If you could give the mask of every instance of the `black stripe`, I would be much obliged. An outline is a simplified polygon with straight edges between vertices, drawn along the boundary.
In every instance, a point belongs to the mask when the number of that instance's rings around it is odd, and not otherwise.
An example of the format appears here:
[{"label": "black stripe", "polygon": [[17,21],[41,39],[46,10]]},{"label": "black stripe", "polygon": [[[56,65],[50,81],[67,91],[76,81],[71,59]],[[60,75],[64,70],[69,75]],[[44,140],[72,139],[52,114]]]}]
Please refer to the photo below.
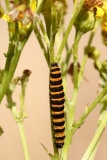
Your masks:
[{"label": "black stripe", "polygon": [[62,98],[64,97],[64,92],[57,94],[50,94],[51,99],[52,98],[57,98],[55,99]]},{"label": "black stripe", "polygon": [[52,113],[52,117],[56,119],[63,118],[64,117],[64,113],[61,113],[61,115],[59,111],[59,114],[53,114]]},{"label": "black stripe", "polygon": [[54,137],[58,140],[62,140],[66,137],[64,136],[60,136],[62,137]]},{"label": "black stripe", "polygon": [[61,121],[63,122],[54,122],[52,123],[56,126],[63,126],[65,122],[66,121]]},{"label": "black stripe", "polygon": [[52,74],[54,73],[52,71],[50,74],[51,79],[52,78],[60,78],[61,77],[61,73]]},{"label": "black stripe", "polygon": [[51,106],[52,111],[62,111],[64,108],[64,106],[60,107],[53,107]]},{"label": "black stripe", "polygon": [[62,143],[54,143],[56,144],[56,148],[62,148],[64,144],[64,142]]},{"label": "black stripe", "polygon": [[63,90],[63,86],[62,85],[59,87],[51,88],[50,86],[50,91],[54,92],[58,92]]},{"label": "black stripe", "polygon": [[52,63],[51,66],[51,68],[54,67],[58,66],[59,67],[57,63]]},{"label": "black stripe", "polygon": [[60,105],[64,103],[66,101],[64,99],[60,100],[54,100],[50,99],[50,103],[52,103],[54,105]]},{"label": "black stripe", "polygon": [[66,129],[64,128],[62,129],[54,129],[55,132],[62,132]]},{"label": "black stripe", "polygon": [[60,68],[51,68],[50,72],[53,72],[60,71]]},{"label": "black stripe", "polygon": [[53,86],[62,84],[62,78],[61,80],[55,81],[50,80],[50,85],[54,85]]}]

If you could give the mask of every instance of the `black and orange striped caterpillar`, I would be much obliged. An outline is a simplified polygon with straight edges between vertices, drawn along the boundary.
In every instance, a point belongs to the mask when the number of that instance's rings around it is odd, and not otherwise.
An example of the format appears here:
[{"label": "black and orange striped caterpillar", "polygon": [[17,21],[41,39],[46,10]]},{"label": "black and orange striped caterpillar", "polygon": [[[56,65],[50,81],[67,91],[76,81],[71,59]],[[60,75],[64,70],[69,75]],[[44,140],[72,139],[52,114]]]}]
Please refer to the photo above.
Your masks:
[{"label": "black and orange striped caterpillar", "polygon": [[65,133],[64,132],[65,129],[64,125],[65,121],[64,116],[64,103],[65,101],[63,88],[62,84],[62,80],[61,71],[57,63],[52,63],[50,69],[50,83],[49,87],[50,91],[50,103],[52,119],[53,126],[54,132],[54,136],[55,140],[56,148],[62,148],[64,144]]}]

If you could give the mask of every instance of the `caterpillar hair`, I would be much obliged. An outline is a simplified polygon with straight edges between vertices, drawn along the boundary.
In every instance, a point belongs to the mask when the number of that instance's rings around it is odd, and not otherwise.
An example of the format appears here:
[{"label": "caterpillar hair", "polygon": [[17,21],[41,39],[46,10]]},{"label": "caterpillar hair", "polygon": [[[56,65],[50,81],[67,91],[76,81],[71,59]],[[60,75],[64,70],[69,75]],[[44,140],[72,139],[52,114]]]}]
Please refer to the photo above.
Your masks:
[{"label": "caterpillar hair", "polygon": [[64,132],[65,128],[64,125],[65,121],[64,116],[64,103],[65,101],[63,88],[62,84],[62,80],[61,71],[57,63],[52,63],[50,69],[50,83],[49,87],[50,91],[50,103],[52,119],[54,132],[55,143],[57,148],[62,148],[64,144],[65,133]]}]

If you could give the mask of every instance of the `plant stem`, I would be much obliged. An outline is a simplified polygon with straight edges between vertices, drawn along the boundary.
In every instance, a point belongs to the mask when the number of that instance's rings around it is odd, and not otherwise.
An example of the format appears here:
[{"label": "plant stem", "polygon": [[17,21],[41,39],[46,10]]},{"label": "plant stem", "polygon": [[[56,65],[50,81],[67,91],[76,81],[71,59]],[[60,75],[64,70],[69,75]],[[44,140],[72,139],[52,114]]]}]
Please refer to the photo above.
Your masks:
[{"label": "plant stem", "polygon": [[44,40],[48,47],[49,47],[50,44],[49,39],[46,32],[44,27],[43,24],[42,20],[38,20],[38,23],[40,28],[43,35]]},{"label": "plant stem", "polygon": [[82,160],[88,160],[91,154],[94,149],[96,144],[99,140],[104,130],[107,123],[107,111],[101,123],[98,128],[94,137],[90,144],[83,157]]},{"label": "plant stem", "polygon": [[63,50],[65,46],[67,40],[71,30],[75,20],[76,20],[76,18],[80,11],[83,5],[84,1],[85,0],[81,0],[80,4],[79,4],[78,8],[74,13],[74,15],[71,19],[68,26],[66,31],[65,34],[65,35],[61,44],[59,50],[57,54],[57,61],[59,61]]},{"label": "plant stem", "polygon": [[23,148],[25,160],[30,160],[30,157],[29,157],[27,145],[25,135],[23,125],[23,123],[19,121],[20,122],[17,122],[18,127],[20,135]]},{"label": "plant stem", "polygon": [[71,141],[71,132],[72,126],[74,119],[74,115],[76,103],[77,96],[78,90],[78,44],[82,35],[81,31],[80,33],[79,31],[76,35],[73,47],[73,57],[74,63],[73,61],[74,65],[74,89],[73,93],[72,102],[69,102],[68,105],[68,120],[66,126],[66,135],[63,149],[62,150],[62,154],[61,156],[62,160],[66,160],[67,159],[67,155],[68,151]]},{"label": "plant stem", "polygon": [[40,14],[43,7],[46,1],[47,0],[39,0],[38,3],[36,13],[39,14]]},{"label": "plant stem", "polygon": [[[71,141],[73,135],[75,131],[74,129],[71,133],[71,131],[74,119],[74,114],[76,102],[78,90],[78,88],[80,84],[81,80],[83,76],[83,74],[81,75],[79,75],[81,77],[78,77],[78,67],[77,65],[78,59],[77,55],[78,49],[78,43],[81,37],[81,34],[77,34],[76,37],[73,48],[74,64],[74,88],[72,102],[69,102],[68,105],[68,121],[66,129],[66,135],[67,137],[65,138],[65,142],[64,146],[62,150],[61,160],[66,160],[67,158],[67,154]],[[105,95],[107,92],[107,87],[105,87],[105,89],[101,92],[96,99],[88,109],[86,109],[86,111],[83,115],[79,121],[78,125],[81,121],[81,125],[82,125],[86,117],[93,109],[101,100]],[[81,70],[82,72],[80,73],[82,73],[86,63],[87,57],[87,55],[85,55],[83,61]],[[88,46],[90,46],[94,35],[93,32],[92,33],[89,40]],[[78,82],[79,79],[79,84]]]},{"label": "plant stem", "polygon": [[[85,66],[88,56],[87,52],[85,50],[84,56],[80,70],[78,78],[78,82],[79,86],[83,77],[84,70]],[[92,47],[91,46],[92,42],[95,35],[97,29],[98,29],[100,23],[99,19],[98,21],[96,21],[94,29],[92,30],[90,35],[88,43],[86,48]]]},{"label": "plant stem", "polygon": [[[97,151],[99,143],[99,142],[100,141],[96,142],[96,144],[89,158],[89,160],[94,160],[95,159],[95,155]],[[99,141],[101,137],[102,136],[100,136]]]},{"label": "plant stem", "polygon": [[5,0],[6,8],[8,12],[10,10],[9,1],[10,0]]},{"label": "plant stem", "polygon": [[[4,70],[5,76],[4,75],[0,86],[0,102],[1,102],[5,94],[12,79],[18,63],[22,50],[26,43],[31,33],[32,29],[33,28],[31,28],[28,35],[23,41],[24,42],[18,42],[18,44],[16,44],[14,51],[14,57],[12,52],[12,57],[7,58],[6,65],[6,66],[10,66],[8,70],[7,71],[7,67],[5,67],[5,72]],[[10,62],[10,58],[11,60],[11,65]]]},{"label": "plant stem", "polygon": [[102,91],[97,97],[92,104],[88,107],[87,106],[85,112],[82,116],[78,121],[76,124],[78,124],[78,127],[80,127],[83,123],[86,118],[90,113],[102,99],[103,97],[104,99],[104,97],[107,93],[107,84]]},{"label": "plant stem", "polygon": [[73,47],[73,61],[74,67],[73,67],[74,69],[73,74],[74,72],[74,90],[77,90],[78,88],[78,46],[80,39],[83,34],[81,32],[77,32],[76,36]]},{"label": "plant stem", "polygon": [[49,56],[47,52],[41,37],[42,37],[37,27],[37,25],[34,25],[34,32],[36,36],[40,46],[42,50],[48,65],[49,67]]}]

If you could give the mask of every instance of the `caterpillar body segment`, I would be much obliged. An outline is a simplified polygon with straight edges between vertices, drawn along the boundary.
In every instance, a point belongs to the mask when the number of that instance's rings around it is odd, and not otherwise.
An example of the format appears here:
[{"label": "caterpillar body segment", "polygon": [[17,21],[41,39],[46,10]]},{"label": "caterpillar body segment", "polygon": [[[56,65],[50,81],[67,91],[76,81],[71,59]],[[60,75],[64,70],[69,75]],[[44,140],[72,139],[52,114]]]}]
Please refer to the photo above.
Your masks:
[{"label": "caterpillar body segment", "polygon": [[50,91],[50,103],[52,119],[54,132],[55,142],[57,148],[62,148],[64,144],[65,133],[64,132],[65,128],[64,123],[65,123],[64,114],[64,103],[65,101],[63,88],[62,84],[62,80],[61,71],[57,63],[52,63],[50,69],[50,83],[49,87]]}]

